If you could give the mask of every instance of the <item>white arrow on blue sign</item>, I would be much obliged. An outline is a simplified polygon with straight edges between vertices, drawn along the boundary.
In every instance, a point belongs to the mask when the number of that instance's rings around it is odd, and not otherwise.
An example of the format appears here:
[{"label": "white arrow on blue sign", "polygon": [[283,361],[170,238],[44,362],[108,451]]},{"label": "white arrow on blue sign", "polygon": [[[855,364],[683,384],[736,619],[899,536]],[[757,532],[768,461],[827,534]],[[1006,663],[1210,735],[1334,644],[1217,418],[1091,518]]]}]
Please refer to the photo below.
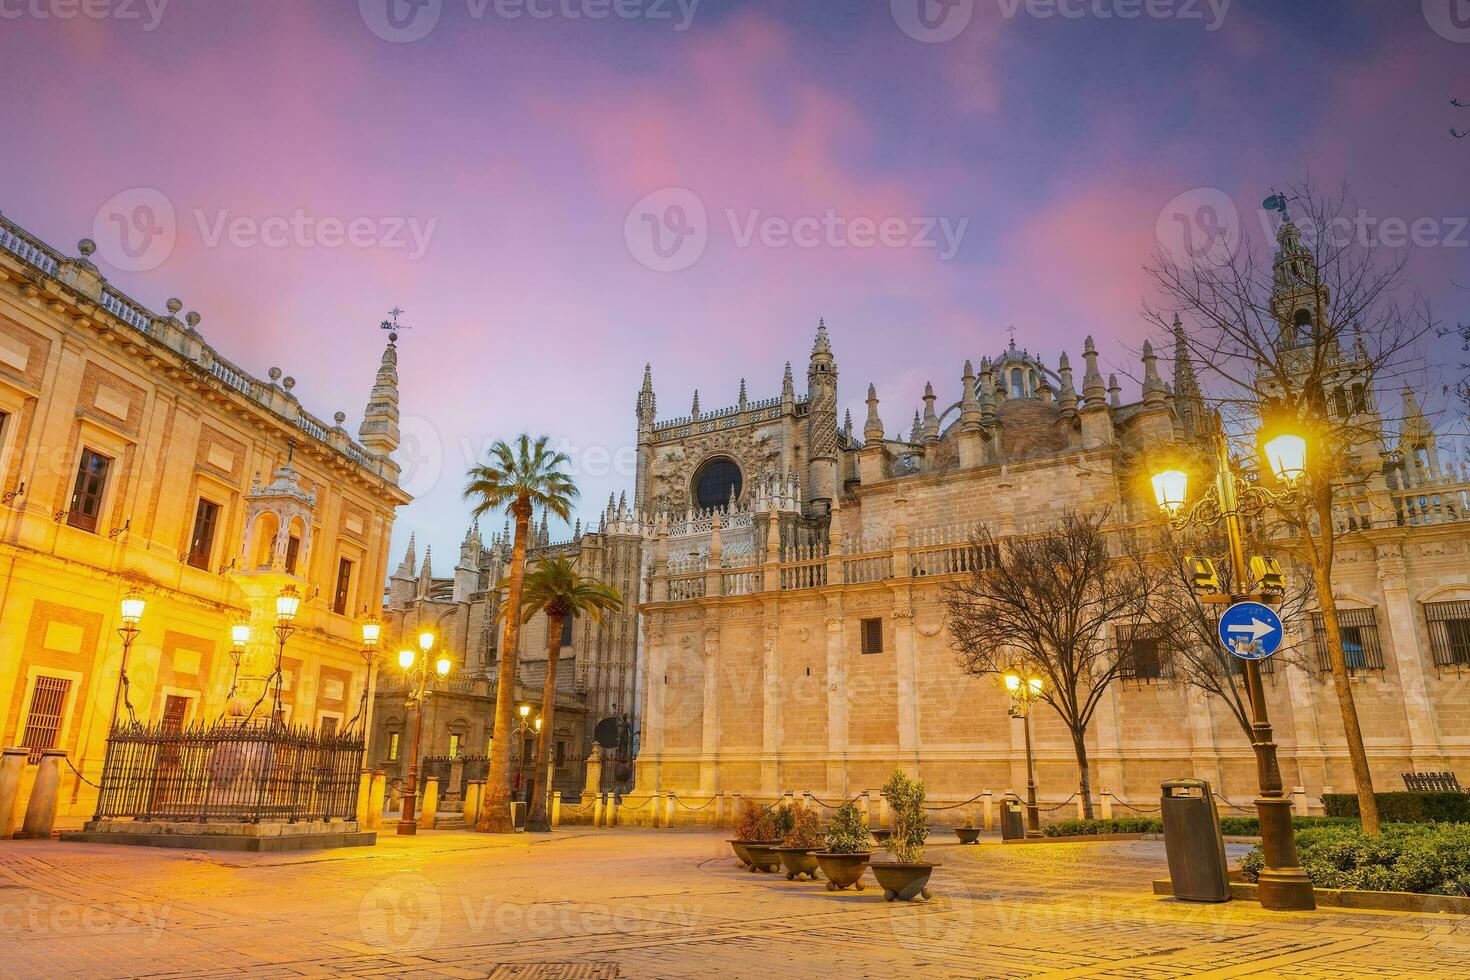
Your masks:
[{"label": "white arrow on blue sign", "polygon": [[1250,660],[1263,660],[1278,651],[1284,638],[1283,623],[1273,608],[1259,602],[1244,601],[1230,605],[1221,616],[1218,629],[1220,638],[1227,651],[1240,658]]}]

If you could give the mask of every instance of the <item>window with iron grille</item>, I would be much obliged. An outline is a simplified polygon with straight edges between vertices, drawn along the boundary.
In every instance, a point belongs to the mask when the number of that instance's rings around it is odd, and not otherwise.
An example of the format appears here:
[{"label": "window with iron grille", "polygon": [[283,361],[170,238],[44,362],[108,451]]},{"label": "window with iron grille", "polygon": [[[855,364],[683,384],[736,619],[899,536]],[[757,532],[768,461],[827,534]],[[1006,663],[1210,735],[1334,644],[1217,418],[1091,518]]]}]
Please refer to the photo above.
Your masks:
[{"label": "window with iron grille", "polygon": [[67,695],[71,683],[69,679],[46,676],[37,676],[33,683],[29,708],[20,745],[30,750],[29,761],[34,763],[39,761],[44,750],[55,747],[61,730]]},{"label": "window with iron grille", "polygon": [[1117,641],[1119,645],[1119,679],[1149,682],[1164,679],[1167,675],[1161,628],[1153,624],[1141,624],[1135,629],[1125,626],[1117,626]]},{"label": "window with iron grille", "polygon": [[73,494],[67,516],[67,522],[70,526],[96,533],[98,526],[108,472],[112,459],[88,449],[83,451],[78,465]]},{"label": "window with iron grille", "polygon": [[883,652],[883,634],[881,618],[868,618],[860,620],[861,654],[877,654]]},{"label": "window with iron grille", "polygon": [[333,611],[338,614],[347,614],[351,584],[354,563],[346,558],[340,558],[339,563],[333,605]]},{"label": "window with iron grille", "polygon": [[201,497],[197,503],[193,529],[187,561],[189,565],[201,569],[208,570],[220,509],[219,505]]},{"label": "window with iron grille", "polygon": [[[1350,671],[1371,670],[1383,670],[1385,666],[1379,640],[1375,608],[1360,609],[1338,609],[1337,613],[1346,665]],[[1311,614],[1320,671],[1327,672],[1331,669],[1323,614],[1318,611]]]},{"label": "window with iron grille", "polygon": [[285,559],[285,569],[288,574],[296,574],[298,560],[301,540],[297,535],[289,535],[288,540],[287,549]]},{"label": "window with iron grille", "polygon": [[399,757],[400,732],[390,732],[389,736],[387,758],[388,761],[397,761]]},{"label": "window with iron grille", "polygon": [[568,615],[562,619],[560,645],[564,647],[573,645],[573,630],[574,616]]},{"label": "window with iron grille", "polygon": [[1438,666],[1470,666],[1470,601],[1444,601],[1424,604],[1426,618],[1429,630],[1434,663]]}]

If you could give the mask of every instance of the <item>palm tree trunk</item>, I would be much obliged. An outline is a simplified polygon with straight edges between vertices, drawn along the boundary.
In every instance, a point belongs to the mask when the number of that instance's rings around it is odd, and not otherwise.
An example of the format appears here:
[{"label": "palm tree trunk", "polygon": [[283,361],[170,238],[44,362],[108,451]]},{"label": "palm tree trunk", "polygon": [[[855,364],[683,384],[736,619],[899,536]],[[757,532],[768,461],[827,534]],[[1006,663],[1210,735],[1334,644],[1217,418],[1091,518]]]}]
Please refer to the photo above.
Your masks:
[{"label": "palm tree trunk", "polygon": [[542,727],[535,754],[535,765],[531,780],[531,804],[526,826],[528,831],[549,832],[550,826],[547,811],[551,788],[549,782],[549,747],[553,737],[556,683],[564,617],[552,614],[547,616],[547,664],[541,710]]},{"label": "palm tree trunk", "polygon": [[510,738],[513,722],[522,598],[531,510],[529,503],[519,499],[511,508],[516,522],[510,575],[506,598],[505,625],[497,681],[495,718],[485,799],[476,829],[483,832],[515,833],[510,806]]},{"label": "palm tree trunk", "polygon": [[1090,789],[1090,769],[1085,742],[1085,734],[1074,731],[1073,736],[1075,754],[1079,772],[1079,792],[1083,805],[1083,813],[1084,819],[1094,819],[1094,812]]}]

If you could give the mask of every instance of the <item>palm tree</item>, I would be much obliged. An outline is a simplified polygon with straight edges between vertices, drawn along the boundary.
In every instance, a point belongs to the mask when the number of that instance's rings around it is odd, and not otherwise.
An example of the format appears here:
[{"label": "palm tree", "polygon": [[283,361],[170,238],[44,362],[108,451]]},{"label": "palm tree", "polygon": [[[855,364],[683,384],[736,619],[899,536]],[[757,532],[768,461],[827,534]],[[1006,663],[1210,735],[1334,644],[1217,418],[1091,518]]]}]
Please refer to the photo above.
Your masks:
[{"label": "palm tree", "polygon": [[541,708],[541,736],[538,740],[531,783],[530,809],[526,826],[527,831],[550,832],[550,826],[547,814],[547,801],[550,791],[548,748],[553,736],[557,672],[564,623],[568,617],[587,615],[595,622],[600,622],[605,612],[615,612],[623,607],[623,598],[617,588],[579,575],[570,559],[554,556],[541,562],[525,579],[523,621],[528,621],[537,611],[545,611],[547,618],[547,664]]},{"label": "palm tree", "polygon": [[470,469],[463,497],[477,500],[473,513],[477,517],[501,508],[507,509],[516,522],[511,567],[505,592],[504,631],[497,682],[495,719],[486,797],[476,829],[483,832],[514,833],[510,805],[509,743],[514,705],[522,601],[528,537],[533,509],[539,506],[565,520],[579,492],[565,470],[571,463],[566,454],[547,449],[548,437],[542,436],[533,441],[524,433],[510,445],[499,439],[489,450],[489,463]]}]

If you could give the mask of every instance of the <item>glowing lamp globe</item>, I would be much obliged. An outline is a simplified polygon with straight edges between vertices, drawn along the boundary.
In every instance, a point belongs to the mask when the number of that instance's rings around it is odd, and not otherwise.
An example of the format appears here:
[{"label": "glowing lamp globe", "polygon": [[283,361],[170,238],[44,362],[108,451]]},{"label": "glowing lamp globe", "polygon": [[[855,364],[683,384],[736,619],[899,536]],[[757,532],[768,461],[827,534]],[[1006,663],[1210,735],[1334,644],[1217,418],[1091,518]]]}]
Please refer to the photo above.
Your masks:
[{"label": "glowing lamp globe", "polygon": [[1185,502],[1189,477],[1183,470],[1171,469],[1159,473],[1151,477],[1157,504],[1164,511],[1170,513],[1177,512]]},{"label": "glowing lamp globe", "polygon": [[398,657],[398,661],[401,667],[406,670],[412,667],[416,658],[416,654],[411,649],[404,649],[399,652]]},{"label": "glowing lamp globe", "polygon": [[294,621],[302,601],[294,586],[286,586],[276,598],[276,612],[278,621],[282,623],[289,623]]},{"label": "glowing lamp globe", "polygon": [[425,630],[418,635],[418,641],[420,648],[426,652],[433,648],[435,639],[434,635],[431,631]]},{"label": "glowing lamp globe", "polygon": [[237,648],[243,647],[250,641],[251,633],[251,628],[247,621],[242,620],[234,623],[231,628],[231,635],[232,645]]},{"label": "glowing lamp globe", "polygon": [[1301,436],[1290,433],[1283,433],[1267,441],[1263,446],[1264,452],[1271,469],[1278,479],[1289,484],[1294,483],[1302,477],[1305,471],[1306,449],[1306,440]]},{"label": "glowing lamp globe", "polygon": [[437,660],[436,669],[440,676],[446,676],[450,671],[452,665],[449,657],[441,657]]},{"label": "glowing lamp globe", "polygon": [[145,599],[141,592],[131,589],[122,599],[120,605],[120,617],[123,623],[129,627],[136,626],[143,616],[145,608]]},{"label": "glowing lamp globe", "polygon": [[374,647],[378,644],[381,633],[381,622],[377,616],[370,616],[361,623],[362,642],[365,647]]},{"label": "glowing lamp globe", "polygon": [[1018,675],[1012,674],[1008,674],[1003,678],[1008,691],[1015,692],[1019,690],[1021,683],[1021,679]]}]

